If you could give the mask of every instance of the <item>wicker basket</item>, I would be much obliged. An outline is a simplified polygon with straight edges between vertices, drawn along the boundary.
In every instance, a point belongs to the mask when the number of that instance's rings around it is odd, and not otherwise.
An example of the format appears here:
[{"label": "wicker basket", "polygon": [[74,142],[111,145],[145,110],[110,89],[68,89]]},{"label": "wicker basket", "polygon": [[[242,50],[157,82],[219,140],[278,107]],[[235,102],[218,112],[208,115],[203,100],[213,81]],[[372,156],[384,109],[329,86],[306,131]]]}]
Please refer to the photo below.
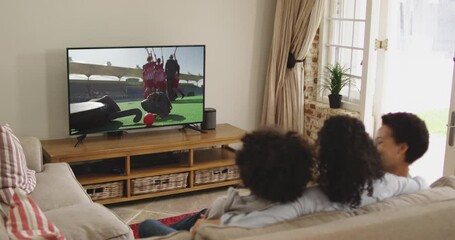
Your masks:
[{"label": "wicker basket", "polygon": [[91,198],[93,200],[107,199],[109,198],[122,197],[123,195],[124,190],[123,185],[124,187],[124,182],[122,181],[118,181],[116,182],[105,183],[99,184],[85,185],[83,186],[87,193]]},{"label": "wicker basket", "polygon": [[221,167],[215,168],[195,171],[195,185],[207,184],[208,183],[220,182],[230,180],[237,179],[241,178],[240,177],[238,166],[234,165],[232,166]]},{"label": "wicker basket", "polygon": [[141,178],[133,179],[132,182],[132,195],[144,194],[146,193],[166,191],[169,190],[186,188],[187,186],[189,172],[173,174]]}]

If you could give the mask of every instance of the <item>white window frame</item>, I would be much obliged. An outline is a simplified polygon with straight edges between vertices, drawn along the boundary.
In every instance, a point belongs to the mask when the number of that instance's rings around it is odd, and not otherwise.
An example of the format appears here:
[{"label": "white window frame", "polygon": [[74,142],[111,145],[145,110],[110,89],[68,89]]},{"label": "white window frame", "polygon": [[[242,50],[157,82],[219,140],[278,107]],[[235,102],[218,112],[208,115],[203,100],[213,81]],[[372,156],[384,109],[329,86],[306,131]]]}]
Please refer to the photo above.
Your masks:
[{"label": "white window frame", "polygon": [[[329,44],[328,40],[329,28],[330,26],[329,21],[334,20],[342,21],[359,22],[365,22],[365,35],[368,30],[368,5],[371,0],[368,0],[367,3],[366,16],[364,20],[356,19],[349,19],[331,18],[329,16],[331,8],[337,2],[332,0],[328,0],[325,5],[324,14],[321,22],[320,29],[319,59],[319,76],[323,75],[325,66],[327,65],[327,49],[330,47],[337,47],[355,50],[363,50],[363,63],[365,63],[366,56],[366,49],[368,42],[366,42],[367,38],[364,38],[364,47],[362,48],[351,46],[343,46],[339,45]],[[344,96],[342,100],[342,108],[352,111],[356,111],[360,112],[362,107],[362,94],[366,85],[365,82],[366,80],[364,75],[365,73],[364,68],[365,64],[362,67],[362,76],[355,76],[351,75],[352,78],[356,78],[361,80],[361,89],[359,89],[359,97],[358,102],[350,101]],[[328,98],[318,91],[317,96],[317,101],[325,103],[328,103]],[[318,77],[318,88],[319,90],[321,78]],[[351,65],[352,63],[352,51],[351,53]],[[354,27],[352,33],[354,36]]]}]

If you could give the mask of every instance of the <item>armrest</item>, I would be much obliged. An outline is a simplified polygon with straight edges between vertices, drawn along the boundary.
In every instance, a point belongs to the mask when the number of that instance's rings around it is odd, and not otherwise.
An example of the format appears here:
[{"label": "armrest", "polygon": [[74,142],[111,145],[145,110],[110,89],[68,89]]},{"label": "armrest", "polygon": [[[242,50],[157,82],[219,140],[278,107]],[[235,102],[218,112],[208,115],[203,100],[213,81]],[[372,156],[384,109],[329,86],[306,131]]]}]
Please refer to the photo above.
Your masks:
[{"label": "armrest", "polygon": [[19,137],[24,152],[27,164],[27,167],[32,170],[35,170],[37,173],[42,171],[43,164],[43,160],[42,147],[40,140],[34,137],[21,137],[20,139]]}]

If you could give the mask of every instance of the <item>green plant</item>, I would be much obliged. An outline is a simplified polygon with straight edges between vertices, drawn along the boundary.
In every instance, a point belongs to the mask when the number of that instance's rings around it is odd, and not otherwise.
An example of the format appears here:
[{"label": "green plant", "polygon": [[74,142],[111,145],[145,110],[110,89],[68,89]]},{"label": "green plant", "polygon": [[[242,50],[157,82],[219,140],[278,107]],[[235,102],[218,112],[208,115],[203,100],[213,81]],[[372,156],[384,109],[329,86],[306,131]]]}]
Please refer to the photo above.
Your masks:
[{"label": "green plant", "polygon": [[330,65],[325,66],[324,70],[323,79],[321,86],[321,90],[325,93],[325,91],[330,91],[330,93],[335,95],[339,95],[342,89],[346,86],[352,85],[351,84],[351,79],[348,74],[349,70],[350,69],[345,67],[341,66],[338,62],[333,65],[329,64]]}]

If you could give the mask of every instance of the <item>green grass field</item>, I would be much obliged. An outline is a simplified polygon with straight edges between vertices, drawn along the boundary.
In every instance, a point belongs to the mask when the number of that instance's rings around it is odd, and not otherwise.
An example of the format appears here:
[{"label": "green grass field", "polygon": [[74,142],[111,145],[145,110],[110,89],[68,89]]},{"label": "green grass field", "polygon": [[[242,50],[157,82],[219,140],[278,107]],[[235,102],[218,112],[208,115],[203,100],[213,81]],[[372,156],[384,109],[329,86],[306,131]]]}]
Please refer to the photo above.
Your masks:
[{"label": "green grass field", "polygon": [[445,135],[447,130],[446,126],[448,122],[449,113],[449,109],[447,108],[445,109],[438,109],[422,112],[417,113],[417,114],[420,118],[424,120],[430,133],[430,134]]},{"label": "green grass field", "polygon": [[[172,102],[172,109],[168,117],[162,118],[155,114],[155,121],[152,127],[167,125],[177,125],[196,122],[202,122],[203,118],[203,96],[192,96],[182,99],[178,98],[176,101]],[[148,113],[141,107],[141,100],[133,101],[117,102],[121,110],[126,110],[136,108],[140,109],[142,112],[142,119],[138,122],[134,124],[133,117],[135,116],[130,116],[116,119],[112,121],[104,127],[94,128],[89,131],[92,132],[100,132],[124,130],[146,127],[143,121],[143,117]],[[72,128],[71,133],[74,134],[82,134]]]}]

